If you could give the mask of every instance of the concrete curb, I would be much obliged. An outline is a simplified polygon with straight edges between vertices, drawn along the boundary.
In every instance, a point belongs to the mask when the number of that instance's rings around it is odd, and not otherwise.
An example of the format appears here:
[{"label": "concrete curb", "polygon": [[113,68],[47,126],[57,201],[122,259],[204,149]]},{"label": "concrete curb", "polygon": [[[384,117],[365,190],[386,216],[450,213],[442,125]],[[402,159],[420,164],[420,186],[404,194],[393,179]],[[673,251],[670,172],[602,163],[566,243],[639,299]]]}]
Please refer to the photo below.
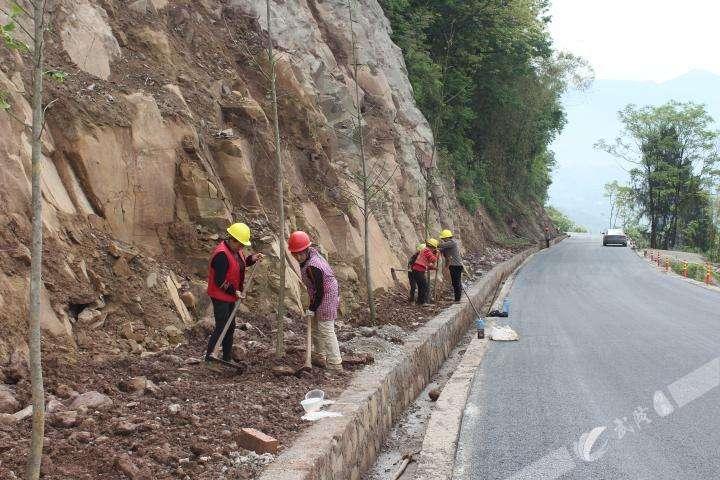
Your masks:
[{"label": "concrete curb", "polygon": [[470,388],[476,372],[482,361],[488,346],[488,340],[475,338],[471,341],[461,361],[452,376],[445,385],[436,403],[427,426],[426,432],[418,462],[417,470],[414,478],[421,479],[452,479],[458,438],[464,411]]},{"label": "concrete curb", "polygon": [[[476,339],[471,341],[460,363],[453,374],[444,387],[436,403],[427,426],[420,456],[414,478],[419,479],[452,480],[457,444],[465,408],[470,389],[477,370],[483,359],[489,344],[489,339]],[[510,282],[514,279],[514,274],[537,252],[534,252],[518,263],[508,276]],[[505,285],[496,302],[500,304],[503,293],[507,294],[512,285]],[[557,244],[566,237],[562,236],[553,240],[552,245]]]},{"label": "concrete curb", "polygon": [[[424,388],[471,325],[475,316],[471,306],[465,298],[461,303],[451,306],[407,337],[401,355],[379,361],[356,374],[349,385],[330,410],[342,413],[342,417],[323,419],[308,429],[260,475],[259,480],[358,480],[363,472],[372,465],[387,433],[406,408]],[[529,256],[538,251],[539,247],[531,247],[495,267],[471,287],[468,293],[475,303],[482,305],[500,283]]]}]

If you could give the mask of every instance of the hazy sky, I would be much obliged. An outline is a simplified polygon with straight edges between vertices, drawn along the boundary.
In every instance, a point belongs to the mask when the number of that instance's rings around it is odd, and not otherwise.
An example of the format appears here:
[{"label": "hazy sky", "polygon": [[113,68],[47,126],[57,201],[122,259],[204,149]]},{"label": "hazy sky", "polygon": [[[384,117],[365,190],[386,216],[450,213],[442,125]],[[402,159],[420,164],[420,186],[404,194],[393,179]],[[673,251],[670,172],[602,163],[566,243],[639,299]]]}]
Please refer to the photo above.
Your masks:
[{"label": "hazy sky", "polygon": [[552,23],[551,30],[557,47],[582,56],[594,67],[597,79],[652,80],[658,82],[666,81],[694,69],[701,69],[720,74],[720,27],[720,0],[552,0]]}]

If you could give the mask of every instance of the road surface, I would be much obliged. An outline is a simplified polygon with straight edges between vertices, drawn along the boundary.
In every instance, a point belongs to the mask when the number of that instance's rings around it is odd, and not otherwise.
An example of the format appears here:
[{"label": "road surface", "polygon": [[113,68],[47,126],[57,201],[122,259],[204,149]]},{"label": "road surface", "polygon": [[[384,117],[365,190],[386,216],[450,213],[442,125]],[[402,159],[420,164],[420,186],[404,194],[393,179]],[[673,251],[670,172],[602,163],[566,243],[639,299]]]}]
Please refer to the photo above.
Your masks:
[{"label": "road surface", "polygon": [[569,239],[534,256],[521,270],[511,292],[512,303],[510,319],[498,319],[513,326],[521,337],[518,343],[493,342],[473,381],[459,439],[454,479],[622,479],[643,480],[718,479],[720,470],[720,294],[660,273],[626,247],[602,247],[599,236]]}]

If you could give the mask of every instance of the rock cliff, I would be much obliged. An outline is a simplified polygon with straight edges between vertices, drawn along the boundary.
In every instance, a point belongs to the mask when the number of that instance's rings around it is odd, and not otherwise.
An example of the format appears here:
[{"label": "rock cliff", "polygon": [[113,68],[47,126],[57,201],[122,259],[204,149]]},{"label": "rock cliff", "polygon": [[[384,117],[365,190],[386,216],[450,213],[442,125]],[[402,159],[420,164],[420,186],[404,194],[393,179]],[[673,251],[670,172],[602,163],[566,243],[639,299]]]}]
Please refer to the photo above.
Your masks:
[{"label": "rock cliff", "polygon": [[[128,349],[153,348],[170,326],[184,327],[192,321],[172,290],[194,291],[200,305],[190,305],[190,316],[200,317],[208,301],[201,299],[208,252],[230,221],[246,221],[253,229],[253,248],[268,253],[271,261],[263,267],[251,307],[271,312],[278,287],[274,272],[278,261],[291,261],[275,231],[277,201],[264,50],[267,41],[265,3],[255,0],[59,0],[53,3],[53,28],[47,40],[47,64],[70,74],[63,84],[48,84],[45,101],[57,100],[50,106],[43,142],[43,194],[46,243],[43,324],[49,339],[68,352],[96,338],[95,329],[124,337]],[[360,86],[360,103],[371,161],[392,175],[383,204],[371,221],[372,272],[376,287],[390,287],[389,266],[400,265],[422,236],[424,193],[423,165],[431,158],[432,135],[426,119],[415,106],[401,51],[391,41],[389,24],[376,0],[360,0],[355,13],[359,74],[354,77],[347,2],[331,0],[283,0],[271,2],[277,70],[288,228],[308,230],[329,256],[344,287],[344,308],[356,307],[362,258],[362,216],[348,193],[347,172],[356,169],[360,158],[354,137],[355,84]],[[8,114],[0,114],[0,331],[0,361],[20,345],[25,326],[30,222],[30,149],[27,130]],[[448,182],[440,179],[433,191],[432,231],[441,226],[458,230],[466,245],[477,245],[510,227],[496,226],[480,212],[473,216],[458,206]],[[30,121],[28,94],[30,87],[29,57],[0,49],[0,90],[7,92],[14,116]],[[300,292],[297,276],[288,273],[289,307],[296,307]]]}]

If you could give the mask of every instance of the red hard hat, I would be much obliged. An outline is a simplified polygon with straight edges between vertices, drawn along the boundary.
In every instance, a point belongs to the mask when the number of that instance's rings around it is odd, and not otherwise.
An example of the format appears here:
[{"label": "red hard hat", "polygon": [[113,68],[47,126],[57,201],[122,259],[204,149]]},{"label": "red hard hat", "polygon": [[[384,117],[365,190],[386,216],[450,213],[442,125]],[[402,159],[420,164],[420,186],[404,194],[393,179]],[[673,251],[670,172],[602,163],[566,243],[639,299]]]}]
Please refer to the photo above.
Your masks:
[{"label": "red hard hat", "polygon": [[302,231],[296,231],[290,234],[288,241],[288,248],[291,253],[298,253],[303,251],[310,247],[312,243],[308,234]]}]

